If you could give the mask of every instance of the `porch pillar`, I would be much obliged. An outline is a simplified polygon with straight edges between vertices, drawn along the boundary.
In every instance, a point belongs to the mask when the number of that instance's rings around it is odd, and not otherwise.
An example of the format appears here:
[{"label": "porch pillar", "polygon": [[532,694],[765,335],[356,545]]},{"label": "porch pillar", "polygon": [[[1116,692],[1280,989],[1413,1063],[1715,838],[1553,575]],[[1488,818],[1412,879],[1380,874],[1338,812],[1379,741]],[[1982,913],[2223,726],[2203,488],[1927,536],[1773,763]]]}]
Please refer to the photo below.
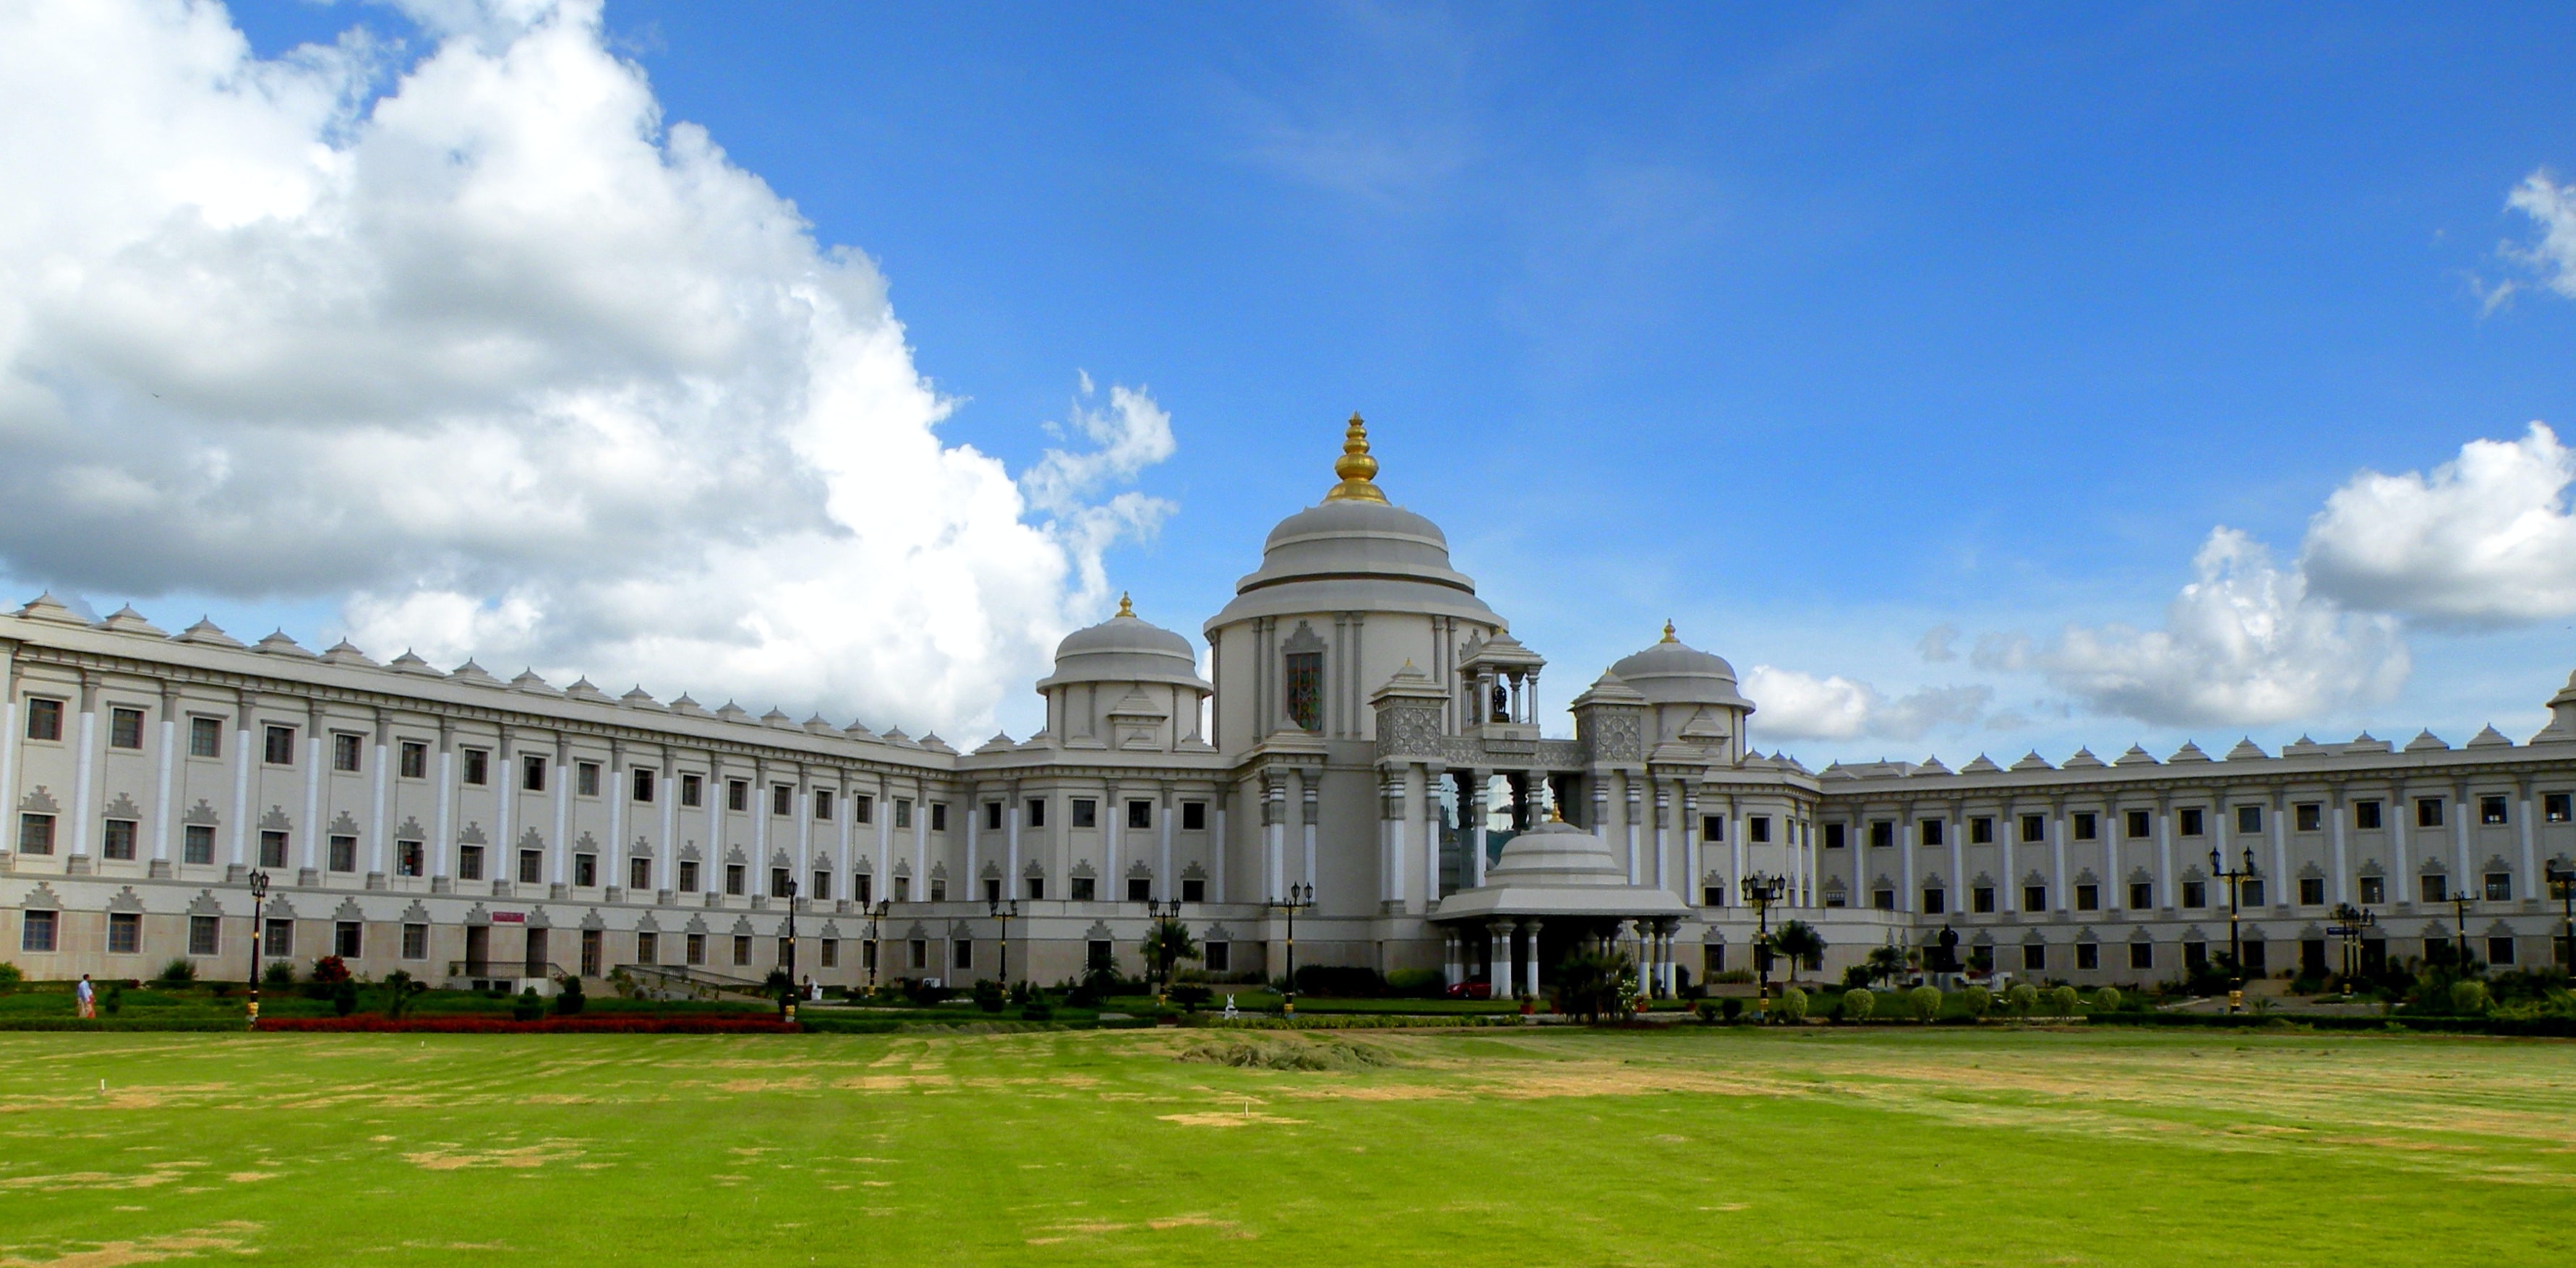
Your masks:
[{"label": "porch pillar", "polygon": [[1528,949],[1526,979],[1526,992],[1534,997],[1538,994],[1541,984],[1540,959],[1540,933],[1543,922],[1536,919],[1526,921]]},{"label": "porch pillar", "polygon": [[1514,924],[1508,920],[1496,920],[1488,926],[1491,939],[1491,949],[1489,955],[1489,997],[1497,999],[1512,998],[1516,993],[1513,988],[1513,962],[1516,954],[1513,943]]}]

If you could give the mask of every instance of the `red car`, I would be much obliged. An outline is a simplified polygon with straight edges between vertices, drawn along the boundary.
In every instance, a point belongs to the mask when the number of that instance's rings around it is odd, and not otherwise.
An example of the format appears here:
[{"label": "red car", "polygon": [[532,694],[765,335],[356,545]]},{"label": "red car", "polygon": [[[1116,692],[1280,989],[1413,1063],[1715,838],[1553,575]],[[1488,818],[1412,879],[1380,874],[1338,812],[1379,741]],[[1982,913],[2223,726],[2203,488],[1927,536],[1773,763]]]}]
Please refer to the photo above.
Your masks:
[{"label": "red car", "polygon": [[1452,984],[1445,989],[1448,998],[1482,1000],[1490,998],[1490,983],[1482,978]]}]

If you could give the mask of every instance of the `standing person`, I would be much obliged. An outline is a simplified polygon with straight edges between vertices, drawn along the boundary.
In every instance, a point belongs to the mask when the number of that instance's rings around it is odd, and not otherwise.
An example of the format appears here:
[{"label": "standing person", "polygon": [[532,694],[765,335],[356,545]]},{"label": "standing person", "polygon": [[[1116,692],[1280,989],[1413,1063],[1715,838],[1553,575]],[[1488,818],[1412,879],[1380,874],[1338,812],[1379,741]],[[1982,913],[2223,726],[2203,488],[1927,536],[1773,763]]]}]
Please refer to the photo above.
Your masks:
[{"label": "standing person", "polygon": [[78,1018],[86,1020],[94,1020],[96,1016],[95,1007],[95,991],[89,974],[85,973],[75,987],[76,1008]]}]

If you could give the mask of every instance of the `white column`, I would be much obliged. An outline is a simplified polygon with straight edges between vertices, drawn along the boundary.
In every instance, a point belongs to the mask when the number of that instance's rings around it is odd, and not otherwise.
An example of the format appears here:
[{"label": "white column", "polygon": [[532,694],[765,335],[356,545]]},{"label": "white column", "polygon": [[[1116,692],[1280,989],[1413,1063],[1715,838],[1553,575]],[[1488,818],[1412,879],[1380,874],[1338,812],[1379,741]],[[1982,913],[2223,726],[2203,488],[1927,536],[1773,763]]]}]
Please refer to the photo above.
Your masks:
[{"label": "white column", "polygon": [[681,785],[677,750],[665,745],[659,754],[658,793],[661,806],[660,838],[652,852],[654,871],[652,878],[654,893],[652,900],[658,903],[660,891],[673,891],[676,898],[677,822]]},{"label": "white column", "polygon": [[2537,898],[2547,893],[2536,864],[2530,783],[2527,777],[2517,783],[2516,823],[2518,828],[2520,862],[2517,892],[2527,898]]},{"label": "white column", "polygon": [[2020,821],[2016,804],[2006,803],[1998,827],[2001,838],[2001,892],[1998,896],[1998,910],[2005,913],[2016,913],[2021,910],[2018,873],[2016,869],[2016,845],[2020,829]]},{"label": "white column", "polygon": [[2347,858],[2345,801],[2341,785],[2337,784],[2331,790],[2331,799],[2326,811],[2332,816],[2331,837],[2331,861],[2333,872],[2332,881],[2334,900],[2338,903],[2354,901],[2355,897]]},{"label": "white column", "polygon": [[1514,924],[1507,920],[1500,920],[1488,925],[1491,941],[1489,980],[1489,996],[1494,999],[1507,999],[1514,996],[1514,959],[1517,953],[1514,943]]},{"label": "white column", "polygon": [[914,786],[913,846],[914,850],[913,867],[915,882],[921,889],[917,897],[924,900],[928,898],[929,875],[927,855],[927,831],[929,818],[928,799],[929,790],[926,782],[916,778]]},{"label": "white column", "polygon": [[1454,930],[1443,930],[1443,946],[1444,956],[1442,981],[1444,986],[1453,985],[1459,981],[1460,937]]},{"label": "white column", "polygon": [[1897,910],[1903,912],[1916,912],[1919,908],[1916,861],[1919,839],[1919,822],[1915,819],[1913,807],[1909,803],[1900,813],[1898,823],[1901,876]]},{"label": "white column", "polygon": [[1963,805],[1953,805],[1945,834],[1950,875],[1945,879],[1947,912],[1955,913],[1967,910],[1963,903],[1968,897],[1968,883],[1964,868],[1964,841],[1966,819]]},{"label": "white column", "polygon": [[1161,901],[1170,902],[1180,898],[1172,861],[1172,841],[1176,808],[1170,783],[1166,782],[1157,785],[1155,800],[1157,856],[1152,892]]},{"label": "white column", "polygon": [[1470,856],[1466,870],[1468,887],[1481,887],[1484,883],[1487,847],[1487,828],[1490,811],[1490,772],[1479,768],[1471,773],[1470,795],[1466,809],[1470,819],[1467,836]]},{"label": "white column", "polygon": [[1422,793],[1419,814],[1422,837],[1420,856],[1424,881],[1424,908],[1426,912],[1441,898],[1438,859],[1440,844],[1439,820],[1440,810],[1440,785],[1446,774],[1436,766],[1417,766]]},{"label": "white column", "polygon": [[[720,878],[722,862],[722,818],[725,794],[724,783],[724,767],[721,758],[710,750],[708,780],[703,798],[705,817],[705,839],[701,851],[702,874],[699,879],[702,893],[707,889],[711,880]],[[673,882],[676,888],[676,865]]]},{"label": "white column", "polygon": [[598,865],[600,875],[595,877],[601,888],[625,887],[628,881],[627,868],[629,845],[626,839],[627,810],[633,789],[623,742],[612,741],[603,794],[609,810],[607,837]]},{"label": "white column", "polygon": [[2285,804],[2277,790],[2270,799],[2267,810],[2271,832],[2272,860],[2274,880],[2268,896],[2272,905],[2286,905],[2294,901],[2295,893],[2287,867],[2286,824],[2283,820]]},{"label": "white column", "polygon": [[231,809],[232,843],[230,866],[236,868],[248,866],[251,860],[248,854],[249,813],[250,741],[253,707],[248,693],[237,693],[237,714],[234,741],[234,792]]},{"label": "white column", "polygon": [[569,884],[571,879],[570,864],[570,805],[573,773],[570,752],[569,738],[559,733],[557,737],[551,787],[553,792],[554,814],[553,866],[549,874],[549,884]]},{"label": "white column", "polygon": [[[1654,780],[1652,790],[1654,817],[1652,828],[1652,864],[1650,868],[1650,882],[1660,889],[1664,886],[1664,860],[1667,850],[1672,800],[1668,786],[1662,780]],[[1696,888],[1685,889],[1685,901],[1690,903],[1696,896]]]},{"label": "white column", "polygon": [[963,871],[963,882],[967,888],[963,896],[965,901],[975,901],[981,898],[981,878],[978,871],[981,815],[980,793],[975,785],[969,784],[964,787],[962,806],[965,816],[965,849]]},{"label": "white column", "polygon": [[1636,775],[1623,773],[1621,779],[1626,795],[1624,802],[1624,830],[1629,883],[1635,885],[1643,885],[1641,838],[1643,810],[1643,797],[1635,783]]},{"label": "white column", "polygon": [[512,835],[513,813],[518,796],[520,773],[517,767],[518,754],[511,747],[508,729],[503,728],[495,747],[493,762],[494,808],[495,830],[491,848],[493,856],[486,874],[486,881],[516,881],[516,842]]},{"label": "white column", "polygon": [[810,884],[810,862],[812,857],[813,791],[811,778],[800,762],[797,774],[797,791],[791,805],[796,817],[796,856],[790,880],[795,882],[799,893],[804,893],[806,885]]},{"label": "white column", "polygon": [[372,755],[369,843],[369,863],[366,880],[378,884],[390,874],[385,837],[389,772],[388,759],[390,719],[380,708],[376,713],[376,727]]},{"label": "white column", "polygon": [[1211,875],[1209,892],[1216,901],[1230,901],[1230,892],[1226,887],[1226,863],[1232,843],[1227,832],[1227,795],[1218,796],[1212,810],[1212,847],[1208,851]]},{"label": "white column", "polygon": [[769,775],[766,763],[755,761],[749,806],[753,813],[753,843],[749,889],[754,894],[768,893],[767,879],[770,865],[769,833],[774,807],[770,800]]},{"label": "white column", "polygon": [[1540,942],[1541,921],[1534,919],[1527,922],[1527,949],[1528,957],[1524,979],[1524,989],[1535,996],[1541,987]]},{"label": "white column", "polygon": [[[156,768],[156,791],[151,812],[154,872],[168,874],[172,854],[171,839],[178,816],[173,811],[173,789],[176,746],[178,742],[177,716],[178,694],[175,685],[165,683],[163,687]],[[6,810],[10,803],[0,797],[0,810]]]},{"label": "white column", "polygon": [[305,744],[306,749],[304,822],[300,825],[302,870],[318,871],[323,861],[319,855],[319,842],[324,830],[321,818],[323,768],[325,759],[323,741],[324,720],[320,702],[308,702],[308,722]]},{"label": "white column", "polygon": [[1303,844],[1303,881],[1309,888],[1314,887],[1317,877],[1318,812],[1320,791],[1315,782],[1316,776],[1300,771],[1299,779],[1301,793],[1299,800],[1300,825]]},{"label": "white column", "polygon": [[2454,827],[2457,886],[2462,893],[2481,896],[2484,890],[2468,888],[2474,875],[2469,848],[2469,827],[2472,808],[2467,785],[2461,784],[2454,787],[2451,819]]},{"label": "white column", "polygon": [[1003,892],[1006,899],[1017,895],[1020,884],[1020,830],[1022,815],[1018,787],[1012,784],[1007,790],[1010,801],[1006,806],[1005,816],[1007,845],[1006,873],[1003,879]]},{"label": "white column", "polygon": [[18,676],[13,651],[0,646],[0,816],[5,816],[5,836],[0,836],[0,851],[16,851],[18,826],[16,791],[19,741],[24,725],[18,706]]},{"label": "white column", "polygon": [[99,853],[92,836],[94,819],[96,747],[96,678],[85,672],[82,676],[77,733],[76,775],[71,838],[67,853],[87,856]]},{"label": "white column", "polygon": [[2177,905],[2178,897],[2171,889],[2175,872],[2172,851],[2171,810],[2169,806],[2160,802],[2156,812],[2158,840],[2157,873],[2155,877],[2156,899],[2159,906],[2171,907]]},{"label": "white column", "polygon": [[2052,908],[2061,913],[2067,911],[2071,905],[2070,883],[2066,871],[2066,841],[2070,831],[2068,813],[2062,803],[2052,808],[2053,829],[2050,835],[2052,870],[2050,880]]},{"label": "white column", "polygon": [[1103,794],[1105,817],[1104,848],[1105,863],[1104,892],[1109,901],[1123,902],[1125,895],[1121,857],[1125,822],[1122,790],[1116,782],[1110,782],[1104,786]]},{"label": "white column", "polygon": [[2394,788],[2389,798],[2385,818],[2392,848],[2393,873],[2389,880],[2393,888],[2391,899],[2399,903],[2412,903],[2417,897],[2417,880],[2409,865],[2406,829],[2408,818],[2407,799],[2402,788]]},{"label": "white column", "polygon": [[[874,886],[877,898],[888,899],[892,897],[893,856],[892,827],[893,804],[890,781],[881,777],[878,786],[875,816],[878,833]],[[1008,884],[1015,886],[1019,883],[1015,876]]]},{"label": "white column", "polygon": [[435,878],[452,879],[455,875],[456,838],[452,823],[452,807],[455,782],[453,743],[453,724],[442,718],[440,726],[434,817],[436,839],[432,844],[427,865]]},{"label": "white column", "polygon": [[1392,838],[1387,860],[1390,883],[1389,899],[1399,904],[1406,903],[1408,896],[1405,871],[1409,842],[1407,829],[1410,816],[1410,805],[1407,772],[1399,767],[1391,774],[1390,791],[1393,812],[1386,827]]}]

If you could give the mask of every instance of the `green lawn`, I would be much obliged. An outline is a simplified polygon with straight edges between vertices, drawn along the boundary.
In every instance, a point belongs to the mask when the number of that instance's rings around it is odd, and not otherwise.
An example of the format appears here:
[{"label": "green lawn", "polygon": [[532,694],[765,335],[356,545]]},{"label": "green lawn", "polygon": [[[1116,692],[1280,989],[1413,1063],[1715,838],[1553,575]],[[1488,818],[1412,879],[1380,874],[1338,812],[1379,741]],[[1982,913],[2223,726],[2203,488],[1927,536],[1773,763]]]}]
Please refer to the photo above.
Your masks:
[{"label": "green lawn", "polygon": [[[1220,1263],[1256,1265],[1987,1264],[2498,1265],[2576,1262],[2576,1044],[2421,1036],[2110,1033],[2005,1029],[1778,1032],[1688,1027],[1668,1033],[1530,1030],[1305,1034],[1175,1031],[800,1037],[117,1035],[0,1034],[0,1263],[122,1264],[184,1256],[265,1264],[454,1262],[759,1264]],[[1304,1073],[1175,1059],[1251,1044],[1261,1061],[1357,1067]]]}]

